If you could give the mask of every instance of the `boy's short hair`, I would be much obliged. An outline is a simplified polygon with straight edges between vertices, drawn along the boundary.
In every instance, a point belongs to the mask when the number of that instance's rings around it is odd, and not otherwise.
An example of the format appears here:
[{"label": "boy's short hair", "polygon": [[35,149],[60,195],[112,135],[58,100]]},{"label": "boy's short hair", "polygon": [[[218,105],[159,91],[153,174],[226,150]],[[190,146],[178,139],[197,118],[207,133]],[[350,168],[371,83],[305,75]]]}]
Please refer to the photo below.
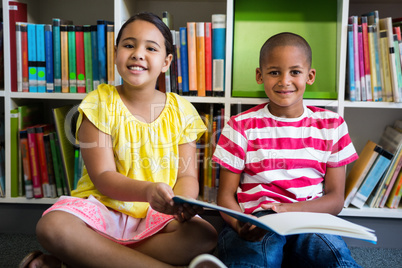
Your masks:
[{"label": "boy's short hair", "polygon": [[311,69],[312,59],[312,51],[310,46],[306,40],[302,36],[289,32],[283,32],[272,36],[265,42],[261,48],[260,53],[259,64],[261,68],[265,57],[271,50],[279,46],[295,46],[299,48],[304,50],[309,66]]}]

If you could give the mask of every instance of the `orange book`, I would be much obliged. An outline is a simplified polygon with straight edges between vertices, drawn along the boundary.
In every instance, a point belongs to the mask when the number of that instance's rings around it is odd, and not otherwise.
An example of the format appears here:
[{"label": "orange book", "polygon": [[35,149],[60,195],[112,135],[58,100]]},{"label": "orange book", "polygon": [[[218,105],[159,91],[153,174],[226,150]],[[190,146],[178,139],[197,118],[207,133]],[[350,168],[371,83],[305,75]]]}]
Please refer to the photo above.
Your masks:
[{"label": "orange book", "polygon": [[189,91],[190,95],[197,95],[198,90],[197,89],[197,66],[196,45],[196,23],[194,22],[188,22],[187,25],[187,33],[188,55],[188,62],[189,84]]},{"label": "orange book", "polygon": [[43,137],[45,132],[45,129],[46,125],[39,125],[35,127],[36,140],[37,146],[39,171],[40,173],[42,185],[42,189],[44,197],[52,198],[50,197],[52,197],[50,185],[49,180],[47,162],[45,146]]},{"label": "orange book", "polygon": [[212,23],[210,22],[205,22],[205,74],[205,83],[206,95],[208,96],[212,96],[212,44]]},{"label": "orange book", "polygon": [[114,25],[108,23],[107,28],[107,76],[108,84],[113,85],[115,85],[115,76],[114,57]]},{"label": "orange book", "polygon": [[206,96],[205,79],[205,36],[204,32],[205,24],[204,22],[197,22],[196,25],[196,66],[197,80],[197,84],[198,96]]},{"label": "orange book", "polygon": [[68,93],[70,92],[69,87],[69,68],[68,47],[68,37],[67,26],[65,25],[61,25],[60,28],[60,32],[61,52],[61,75],[62,93]]}]

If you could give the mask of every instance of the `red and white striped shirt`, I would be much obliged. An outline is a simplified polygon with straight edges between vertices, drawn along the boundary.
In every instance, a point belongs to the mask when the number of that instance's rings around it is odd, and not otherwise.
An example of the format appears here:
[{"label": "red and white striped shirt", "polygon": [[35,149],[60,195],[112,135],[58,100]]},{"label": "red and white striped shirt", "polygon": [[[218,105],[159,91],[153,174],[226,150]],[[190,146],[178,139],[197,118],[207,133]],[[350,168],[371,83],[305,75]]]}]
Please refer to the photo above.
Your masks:
[{"label": "red and white striped shirt", "polygon": [[233,172],[242,174],[237,194],[239,204],[243,211],[248,214],[261,210],[260,206],[264,203],[289,203],[315,199],[322,196],[324,179],[327,167],[339,167],[350,163],[358,158],[354,147],[349,136],[346,123],[341,116],[336,113],[320,108],[309,106],[304,106],[304,112],[299,118],[280,118],[270,114],[267,103],[257,106],[231,118],[224,128],[213,156],[214,161]]}]

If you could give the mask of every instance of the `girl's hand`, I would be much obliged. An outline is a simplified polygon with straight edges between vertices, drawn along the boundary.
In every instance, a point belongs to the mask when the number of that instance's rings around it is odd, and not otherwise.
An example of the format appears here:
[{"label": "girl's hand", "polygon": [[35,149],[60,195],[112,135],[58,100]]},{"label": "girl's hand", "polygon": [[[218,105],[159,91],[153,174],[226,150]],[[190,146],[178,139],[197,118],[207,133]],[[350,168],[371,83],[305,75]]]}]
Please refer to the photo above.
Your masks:
[{"label": "girl's hand", "polygon": [[164,183],[151,183],[146,190],[147,192],[146,194],[147,200],[152,208],[157,211],[162,213],[171,215],[175,214],[176,210],[177,210],[174,205],[173,199],[172,198],[174,195],[172,188],[168,185]]},{"label": "girl's hand", "polygon": [[239,221],[237,221],[236,228],[236,230],[240,237],[248,241],[253,242],[261,241],[262,239],[268,231],[255,226],[250,223],[246,223]]},{"label": "girl's hand", "polygon": [[289,208],[291,205],[292,207],[292,203],[269,203],[265,204],[262,204],[261,207],[265,210],[271,210],[277,212],[277,213],[291,211]]},{"label": "girl's hand", "polygon": [[189,220],[196,215],[199,214],[203,213],[203,208],[195,205],[185,204],[177,204],[176,207],[176,213],[175,217],[179,222],[183,222]]}]

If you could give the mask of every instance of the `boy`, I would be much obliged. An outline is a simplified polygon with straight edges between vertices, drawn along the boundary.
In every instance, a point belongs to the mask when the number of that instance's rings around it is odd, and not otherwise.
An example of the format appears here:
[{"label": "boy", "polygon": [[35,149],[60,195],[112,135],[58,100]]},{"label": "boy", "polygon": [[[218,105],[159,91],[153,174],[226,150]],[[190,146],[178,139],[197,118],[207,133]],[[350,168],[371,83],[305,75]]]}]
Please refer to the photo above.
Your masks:
[{"label": "boy", "polygon": [[[253,215],[257,217],[269,213],[278,213],[288,211],[326,212],[336,215],[341,211],[344,199],[345,165],[354,161],[358,157],[349,137],[346,124],[338,114],[317,107],[308,107],[303,104],[303,94],[307,85],[313,84],[317,72],[311,68],[312,56],[310,45],[301,36],[291,33],[280,33],[269,38],[262,47],[260,53],[260,66],[256,70],[256,82],[263,85],[269,102],[255,107],[231,118],[223,130],[212,160],[222,165],[218,195],[218,205]],[[283,236],[240,222],[225,214],[221,213],[227,225],[221,233],[218,245],[220,259],[230,267],[360,267],[352,258],[345,242],[339,236],[320,234],[306,234]]]}]

